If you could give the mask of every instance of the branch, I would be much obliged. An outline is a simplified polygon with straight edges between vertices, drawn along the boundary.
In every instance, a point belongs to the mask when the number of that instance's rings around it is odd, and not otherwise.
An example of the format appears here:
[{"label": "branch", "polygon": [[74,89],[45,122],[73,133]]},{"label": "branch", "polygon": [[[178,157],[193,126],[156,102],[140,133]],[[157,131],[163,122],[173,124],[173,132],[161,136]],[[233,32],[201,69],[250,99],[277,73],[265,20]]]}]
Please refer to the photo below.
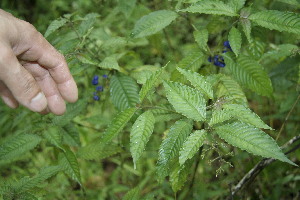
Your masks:
[{"label": "branch", "polygon": [[[258,174],[267,166],[274,162],[277,159],[270,158],[268,159],[264,159],[257,164],[240,180],[238,184],[231,189],[231,195],[226,199],[233,199],[233,196],[239,191],[247,184],[253,181]],[[281,147],[283,149],[285,149],[299,140],[300,140],[300,135],[294,137]],[[293,148],[285,153],[286,154],[288,154],[300,148],[300,143]]]}]

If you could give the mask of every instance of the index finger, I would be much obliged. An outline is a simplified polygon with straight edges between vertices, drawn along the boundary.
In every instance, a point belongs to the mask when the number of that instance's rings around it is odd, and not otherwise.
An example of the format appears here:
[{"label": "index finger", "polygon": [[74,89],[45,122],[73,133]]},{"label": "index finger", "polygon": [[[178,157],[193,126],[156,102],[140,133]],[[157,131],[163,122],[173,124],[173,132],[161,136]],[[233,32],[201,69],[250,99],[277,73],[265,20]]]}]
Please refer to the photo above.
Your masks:
[{"label": "index finger", "polygon": [[22,59],[27,61],[36,62],[41,66],[47,69],[55,82],[60,93],[64,99],[70,102],[75,102],[78,98],[78,91],[77,86],[70,72],[67,64],[63,55],[58,52],[40,33],[33,28],[34,30],[30,32],[28,31],[30,34],[24,36],[23,40],[27,48],[18,58]]}]

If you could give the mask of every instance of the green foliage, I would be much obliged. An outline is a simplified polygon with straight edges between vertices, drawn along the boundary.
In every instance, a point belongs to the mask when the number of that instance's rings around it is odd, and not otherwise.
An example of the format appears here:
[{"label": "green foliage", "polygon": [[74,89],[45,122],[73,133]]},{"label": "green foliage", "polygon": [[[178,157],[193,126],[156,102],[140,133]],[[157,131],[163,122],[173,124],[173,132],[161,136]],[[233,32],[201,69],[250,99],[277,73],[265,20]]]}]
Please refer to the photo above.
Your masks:
[{"label": "green foliage", "polygon": [[242,43],[242,39],[241,34],[239,31],[239,30],[234,27],[230,30],[228,38],[230,43],[230,45],[232,49],[236,56],[238,56],[239,55]]},{"label": "green foliage", "polygon": [[[6,107],[0,101],[0,185],[0,199],[146,199],[228,199],[229,195],[228,182],[237,183],[239,177],[248,172],[261,158],[252,156],[250,163],[248,153],[278,160],[264,170],[264,175],[259,182],[253,181],[239,193],[231,198],[238,199],[285,199],[296,198],[299,186],[297,171],[292,165],[299,164],[297,145],[281,150],[278,145],[285,143],[296,135],[299,127],[299,100],[298,93],[300,86],[300,55],[299,0],[282,1],[208,0],[147,1],[125,0],[101,1],[69,0],[30,4],[26,1],[20,1],[16,4],[8,0],[1,0],[0,7],[23,19],[30,20],[55,48],[64,55],[79,89],[79,99],[77,103],[67,105],[67,111],[63,116],[43,115],[31,112],[21,107],[15,110]],[[99,85],[104,89],[98,92],[90,80],[95,75],[99,75]],[[295,152],[288,154],[290,161],[283,152],[291,149]],[[222,44],[229,39],[231,50]],[[93,101],[93,95],[99,95],[100,101]],[[269,193],[271,186],[277,192]],[[239,152],[232,146],[245,150]],[[223,67],[218,67],[218,63],[224,63]]]},{"label": "green foliage", "polygon": [[192,124],[190,120],[184,119],[177,121],[170,129],[167,134],[166,138],[163,140],[161,145],[159,149],[159,154],[157,166],[158,179],[161,181],[169,174],[170,167],[172,162],[172,159],[176,158],[179,154],[180,148],[184,142],[185,140],[191,132],[192,128]]},{"label": "green foliage", "polygon": [[179,153],[180,154],[179,159],[180,166],[181,165],[183,165],[186,161],[187,159],[191,159],[199,149],[204,143],[204,141],[207,135],[207,131],[206,133],[205,130],[198,130],[194,132],[186,139]]},{"label": "green foliage", "polygon": [[240,149],[245,150],[253,154],[269,158],[274,158],[297,166],[284,155],[281,150],[273,139],[268,135],[259,129],[241,122],[234,122],[234,123],[223,125],[215,128],[215,133],[219,135],[223,139],[230,144],[240,148]]},{"label": "green foliage", "polygon": [[122,111],[128,108],[133,107],[139,102],[139,96],[138,94],[139,88],[135,81],[135,80],[128,76],[112,76],[110,85],[111,91],[111,98],[112,102],[118,110]]},{"label": "green foliage", "polygon": [[164,82],[164,86],[166,91],[166,95],[168,99],[168,101],[172,104],[176,111],[191,119],[193,119],[197,121],[204,121],[206,117],[206,107],[205,100],[201,93],[198,91],[192,88],[182,84],[174,82]]},{"label": "green foliage", "polygon": [[131,34],[134,38],[138,38],[148,36],[156,33],[163,29],[176,19],[178,15],[174,12],[169,10],[158,10],[160,11],[155,11],[147,15],[142,17],[141,19],[137,21]]},{"label": "green foliage", "polygon": [[299,22],[300,18],[299,14],[294,13],[290,12],[284,12],[273,10],[265,10],[267,11],[263,11],[255,13],[249,16],[249,19],[261,26],[272,30],[283,31],[289,32],[291,33],[300,34],[300,26]]},{"label": "green foliage", "polygon": [[186,9],[185,9],[181,11],[188,12],[197,13],[210,14],[217,15],[234,16],[238,16],[234,7],[230,7],[232,6],[226,4],[221,1],[215,0],[204,0],[192,5]]},{"label": "green foliage", "polygon": [[39,136],[31,134],[20,134],[10,139],[4,143],[0,146],[0,160],[13,160],[21,156],[25,153],[31,150],[37,146],[40,143],[41,139]]},{"label": "green foliage", "polygon": [[228,56],[224,57],[227,58],[225,61],[228,67],[228,68],[232,74],[236,79],[239,82],[250,89],[261,95],[266,96],[271,96],[273,93],[272,83],[271,83],[270,79],[267,74],[259,63],[251,58],[251,57],[243,55],[240,55],[236,63]]},{"label": "green foliage", "polygon": [[139,116],[133,125],[130,135],[130,149],[133,159],[134,165],[135,167],[138,160],[143,152],[148,141],[153,131],[154,127],[155,119],[151,111],[147,111],[143,113],[143,114]]}]

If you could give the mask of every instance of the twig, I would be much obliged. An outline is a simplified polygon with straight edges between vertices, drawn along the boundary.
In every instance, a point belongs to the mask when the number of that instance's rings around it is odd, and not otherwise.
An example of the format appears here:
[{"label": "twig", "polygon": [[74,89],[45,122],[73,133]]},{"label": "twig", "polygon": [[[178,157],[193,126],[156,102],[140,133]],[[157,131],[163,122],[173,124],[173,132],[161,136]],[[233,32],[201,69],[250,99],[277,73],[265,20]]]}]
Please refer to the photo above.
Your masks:
[{"label": "twig", "polygon": [[[238,184],[231,189],[231,193],[229,197],[227,198],[228,200],[233,198],[234,195],[239,191],[248,183],[249,183],[254,180],[257,175],[267,166],[276,160],[277,159],[270,158],[268,159],[264,159],[257,164],[240,180]],[[293,144],[299,140],[300,140],[300,135],[294,137],[281,147],[283,149],[287,148],[288,147]],[[300,143],[293,148],[285,153],[286,154],[288,154],[300,148]]]},{"label": "twig", "polygon": [[282,132],[285,125],[294,109],[298,102],[299,102],[300,98],[300,94],[299,94],[296,100],[290,110],[285,119],[285,120],[282,125],[278,134],[276,138],[276,142],[278,140]]}]

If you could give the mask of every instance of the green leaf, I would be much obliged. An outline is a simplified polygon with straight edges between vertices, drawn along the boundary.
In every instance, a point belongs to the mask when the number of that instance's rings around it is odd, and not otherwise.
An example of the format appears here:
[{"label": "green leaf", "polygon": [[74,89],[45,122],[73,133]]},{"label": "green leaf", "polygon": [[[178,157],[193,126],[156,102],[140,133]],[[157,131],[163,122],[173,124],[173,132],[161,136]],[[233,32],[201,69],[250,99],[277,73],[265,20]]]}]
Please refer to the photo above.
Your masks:
[{"label": "green leaf", "polygon": [[141,192],[139,187],[136,187],[132,189],[126,193],[122,199],[123,200],[140,200],[140,192]]},{"label": "green leaf", "polygon": [[132,117],[137,109],[135,108],[129,108],[119,113],[112,121],[108,128],[103,135],[102,138],[101,142],[104,144],[108,143],[109,142],[121,132],[128,122]]},{"label": "green leaf", "polygon": [[195,88],[199,90],[203,94],[208,97],[208,98],[213,99],[213,92],[212,85],[207,81],[205,77],[195,72],[192,72],[192,71],[179,68],[176,69],[187,78]]},{"label": "green leaf", "polygon": [[182,115],[177,113],[171,105],[161,105],[157,107],[156,106],[153,110],[152,108],[151,111],[155,117],[155,122],[167,121],[174,120],[178,120],[178,119],[183,117]]},{"label": "green leaf", "polygon": [[240,23],[242,27],[247,39],[249,43],[252,42],[251,33],[251,27],[252,29],[251,25],[251,21],[250,20],[246,18],[242,18],[240,21]]},{"label": "green leaf", "polygon": [[64,151],[64,148],[62,146],[62,141],[63,137],[61,133],[61,129],[59,127],[53,126],[54,127],[49,127],[48,130],[44,131],[43,134],[43,135],[48,141],[49,142],[56,147]]},{"label": "green leaf", "polygon": [[298,8],[300,8],[300,1],[298,0],[298,3],[297,0],[278,0],[276,1],[284,3],[289,4]]},{"label": "green leaf", "polygon": [[81,144],[78,130],[77,129],[74,124],[71,123],[61,128],[62,133],[63,137],[63,142],[69,146],[72,146],[77,147],[81,146]]},{"label": "green leaf", "polygon": [[120,10],[126,17],[127,18],[129,18],[132,12],[136,6],[136,1],[138,0],[118,0],[118,6]]},{"label": "green leaf", "polygon": [[193,33],[195,40],[201,49],[205,51],[208,51],[208,45],[207,47],[208,37],[208,33],[207,29],[203,29],[199,31],[194,31]]},{"label": "green leaf", "polygon": [[112,49],[116,49],[124,47],[127,43],[127,42],[126,38],[120,37],[113,37],[109,39],[104,41],[105,42],[101,45],[101,49],[108,51],[108,50]]},{"label": "green leaf", "polygon": [[248,46],[247,50],[249,54],[250,55],[256,60],[262,59],[261,58],[264,53],[266,45],[264,42],[259,40],[260,39],[256,39],[249,42],[249,46]]},{"label": "green leaf", "polygon": [[130,151],[133,158],[134,166],[134,168],[136,168],[136,164],[138,160],[142,154],[151,135],[153,131],[154,127],[155,119],[151,111],[147,111],[143,113],[143,114],[139,116],[133,125],[132,128],[130,135]]},{"label": "green leaf", "polygon": [[204,140],[206,139],[207,133],[205,130],[197,130],[191,134],[185,141],[182,146],[179,153],[180,154],[179,159],[180,166],[181,165],[183,165],[186,161],[187,160],[193,158],[193,157],[197,152],[202,145],[204,144]]},{"label": "green leaf", "polygon": [[182,84],[174,82],[164,82],[164,86],[166,91],[166,95],[168,99],[168,101],[172,104],[176,111],[191,119],[193,119],[197,121],[204,121],[206,117],[206,104],[205,100],[200,92],[197,90]]},{"label": "green leaf", "polygon": [[139,101],[139,93],[138,95],[139,88],[135,80],[132,78],[128,76],[117,76],[115,75],[111,77],[110,88],[111,100],[112,102],[118,110],[122,111],[126,109],[131,107],[135,107],[136,105]]},{"label": "green leaf", "polygon": [[46,38],[51,34],[63,26],[68,22],[68,20],[64,18],[60,18],[60,19],[55,20],[51,22],[51,23],[48,27],[44,35],[45,38],[46,36]]},{"label": "green leaf", "polygon": [[179,152],[182,145],[185,140],[191,132],[192,128],[192,125],[191,120],[183,119],[178,121],[172,126],[167,134],[166,138],[163,141],[159,149],[159,154],[157,166],[157,171],[159,180],[163,180],[165,176],[167,176],[168,175],[171,161],[179,155]]},{"label": "green leaf", "polygon": [[188,178],[188,176],[191,172],[192,171],[191,168],[194,162],[194,159],[190,159],[192,160],[188,160],[184,165],[179,165],[179,163],[177,162],[173,165],[171,171],[170,175],[170,179],[169,179],[171,183],[172,188],[174,192],[178,192],[184,185]]},{"label": "green leaf", "polygon": [[264,62],[265,63],[272,63],[277,62],[277,63],[282,61],[283,60],[287,57],[293,54],[293,52],[299,49],[296,45],[290,44],[283,44],[273,47],[273,49],[267,52],[261,57],[260,61]]},{"label": "green leaf", "polygon": [[77,31],[80,37],[85,37],[93,27],[94,23],[95,25],[96,20],[100,15],[96,13],[90,13],[86,15],[83,19],[83,20],[79,26]]},{"label": "green leaf", "polygon": [[238,16],[238,15],[235,10],[235,8],[231,7],[232,6],[226,4],[221,1],[215,0],[203,0],[181,11],[188,12],[206,14],[220,15],[233,16]]},{"label": "green leaf", "polygon": [[139,97],[141,104],[145,98],[151,90],[153,87],[161,81],[161,76],[163,72],[163,71],[166,66],[158,70],[153,74],[150,77],[142,87],[139,94]]},{"label": "green leaf", "polygon": [[288,159],[278,146],[273,138],[272,138],[264,132],[259,129],[247,124],[239,122],[233,122],[235,123],[228,124],[221,126],[215,128],[215,132],[223,139],[230,144],[255,155],[257,155],[268,158],[273,158],[296,166],[298,166]]},{"label": "green leaf", "polygon": [[241,32],[240,34],[239,30],[234,27],[233,26],[229,33],[228,40],[229,38],[230,45],[232,49],[237,57],[240,52],[242,41]]},{"label": "green leaf", "polygon": [[257,115],[248,108],[244,107],[243,105],[235,104],[224,104],[223,107],[226,110],[224,111],[230,114],[230,115],[243,122],[246,123],[250,124],[258,128],[268,129],[273,130],[273,129],[263,122],[258,115]]},{"label": "green leaf", "polygon": [[225,75],[223,75],[220,77],[220,81],[218,85],[217,96],[219,98],[223,97],[227,97],[233,101],[239,104],[246,105],[248,105],[247,99],[242,89],[238,83],[230,77]]},{"label": "green leaf", "polygon": [[110,56],[105,58],[104,59],[99,65],[100,68],[107,69],[114,69],[120,71],[120,68],[116,57],[114,56]]},{"label": "green leaf", "polygon": [[149,14],[144,16],[136,22],[136,23],[133,30],[131,35],[135,38],[139,38],[151,35],[156,33],[163,29],[176,19],[178,15],[174,12],[169,10],[158,10],[160,11],[155,11]]},{"label": "green leaf", "polygon": [[60,165],[68,176],[72,179],[79,183],[81,186],[81,178],[79,165],[77,159],[77,158],[73,152],[68,148],[65,148],[65,152],[60,155],[59,165],[60,163]]},{"label": "green leaf", "polygon": [[296,13],[288,12],[283,12],[275,10],[266,10],[264,11],[258,12],[251,15],[249,17],[250,20],[256,23],[260,26],[273,30],[276,30],[281,32],[284,31],[297,34],[300,34],[300,22],[299,24],[300,19],[300,15]]},{"label": "green leaf", "polygon": [[212,116],[209,122],[209,126],[214,126],[216,124],[221,123],[228,120],[232,118],[231,114],[228,111],[219,109],[213,109],[212,112]]},{"label": "green leaf", "polygon": [[229,4],[233,9],[234,7],[235,12],[238,12],[242,7],[243,9],[243,7],[245,4],[246,0],[229,0]]},{"label": "green leaf", "polygon": [[240,55],[236,64],[227,54],[223,57],[225,58],[225,62],[227,67],[235,78],[236,80],[250,89],[260,95],[266,96],[270,96],[274,93],[273,92],[272,84],[269,77],[260,64],[252,58],[248,56],[242,55]]},{"label": "green leaf", "polygon": [[15,136],[1,145],[0,148],[0,160],[14,160],[18,158],[28,152],[33,149],[40,143],[41,139],[39,136],[31,134],[21,134]]},{"label": "green leaf", "polygon": [[14,184],[14,190],[18,191],[18,193],[21,193],[29,190],[33,188],[38,187],[45,182],[45,181],[53,176],[62,170],[63,169],[59,166],[49,166],[40,170],[40,172],[36,175],[30,178],[29,177],[25,177],[21,179],[18,183]]},{"label": "green leaf", "polygon": [[[190,71],[195,71],[199,69],[203,63],[204,59],[204,54],[200,51],[196,51],[191,53],[184,58],[178,63],[178,67],[183,69],[192,70]],[[172,74],[171,76],[171,80],[174,81],[181,82],[184,80],[182,75],[179,71],[175,70]]]},{"label": "green leaf", "polygon": [[117,144],[110,143],[104,144],[101,139],[100,140],[99,138],[94,141],[83,147],[78,150],[78,157],[88,160],[100,160],[109,157],[122,151],[122,149],[121,147],[116,145]]},{"label": "green leaf", "polygon": [[76,55],[76,58],[81,62],[84,64],[93,65],[98,66],[98,62],[94,61],[88,54],[79,53],[81,54]]},{"label": "green leaf", "polygon": [[54,117],[52,121],[54,125],[62,127],[63,126],[67,125],[70,121],[81,113],[85,108],[87,104],[87,100],[85,99],[83,99],[76,102],[77,103],[69,104],[67,106],[67,110],[65,114],[61,116],[58,116]]}]

